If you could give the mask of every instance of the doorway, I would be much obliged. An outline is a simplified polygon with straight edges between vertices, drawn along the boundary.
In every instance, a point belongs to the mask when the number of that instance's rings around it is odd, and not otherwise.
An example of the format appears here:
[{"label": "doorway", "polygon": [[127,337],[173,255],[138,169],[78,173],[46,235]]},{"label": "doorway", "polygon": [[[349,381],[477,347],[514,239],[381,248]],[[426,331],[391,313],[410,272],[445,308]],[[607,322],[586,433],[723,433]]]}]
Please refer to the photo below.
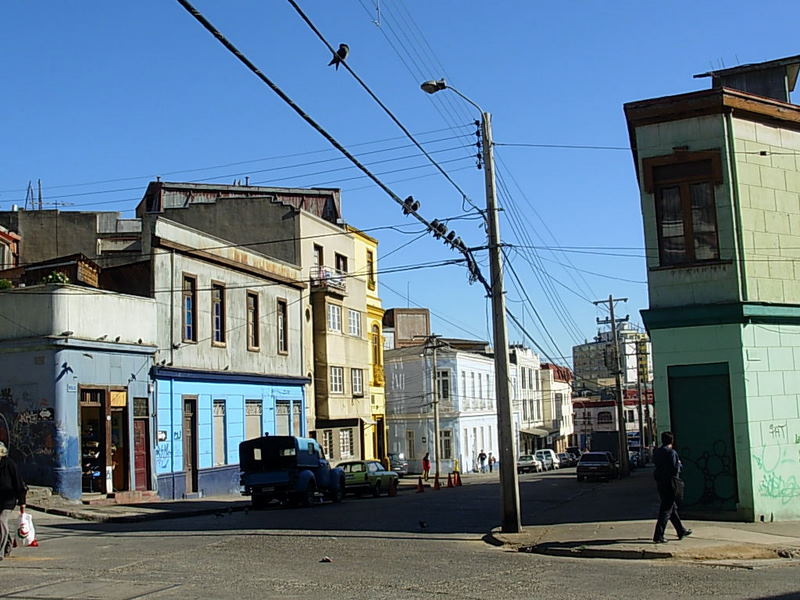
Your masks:
[{"label": "doorway", "polygon": [[183,449],[185,480],[185,494],[195,494],[198,490],[197,465],[197,401],[196,397],[183,397]]},{"label": "doorway", "polygon": [[147,398],[133,398],[133,440],[134,462],[134,490],[139,491],[145,491],[150,489],[151,482],[150,459],[149,402]]},{"label": "doorway", "polygon": [[107,449],[106,440],[107,436],[105,415],[106,393],[104,389],[82,389],[80,405],[81,456],[82,488],[82,493],[107,493],[106,481]]},{"label": "doorway", "polygon": [[683,465],[681,476],[686,481],[684,503],[686,509],[702,511],[735,511],[737,507],[738,491],[728,364],[723,362],[706,364],[668,367],[669,403],[672,430],[675,436],[675,444]]}]

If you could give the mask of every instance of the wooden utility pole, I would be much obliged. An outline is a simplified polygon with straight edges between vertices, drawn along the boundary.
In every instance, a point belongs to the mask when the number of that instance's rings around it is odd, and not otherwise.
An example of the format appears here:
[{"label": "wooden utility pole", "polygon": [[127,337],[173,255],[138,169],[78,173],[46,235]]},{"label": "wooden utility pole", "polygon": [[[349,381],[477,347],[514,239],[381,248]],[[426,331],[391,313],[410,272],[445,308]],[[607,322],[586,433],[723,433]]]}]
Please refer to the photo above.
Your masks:
[{"label": "wooden utility pole", "polygon": [[616,406],[617,412],[620,471],[619,476],[623,477],[629,475],[629,466],[627,436],[624,418],[624,398],[621,379],[622,373],[620,361],[621,355],[617,330],[617,322],[628,322],[629,316],[619,319],[615,319],[615,302],[627,302],[627,298],[614,298],[611,294],[607,300],[595,301],[594,305],[607,304],[610,318],[606,319],[596,319],[599,325],[610,324],[614,348],[614,369],[616,388]]}]

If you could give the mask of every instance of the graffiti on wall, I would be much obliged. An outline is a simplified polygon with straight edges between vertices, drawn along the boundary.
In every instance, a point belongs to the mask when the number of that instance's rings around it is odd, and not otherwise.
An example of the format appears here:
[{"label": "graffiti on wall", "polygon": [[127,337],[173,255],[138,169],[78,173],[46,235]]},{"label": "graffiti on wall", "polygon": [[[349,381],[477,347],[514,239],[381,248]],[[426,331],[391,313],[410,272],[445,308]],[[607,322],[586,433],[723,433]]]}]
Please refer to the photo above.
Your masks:
[{"label": "graffiti on wall", "polygon": [[164,470],[168,469],[170,460],[170,448],[169,444],[165,443],[157,443],[155,451],[155,459],[158,470]]},{"label": "graffiti on wall", "polygon": [[10,453],[23,463],[37,461],[37,457],[52,457],[55,452],[55,439],[56,425],[52,408],[42,405],[45,401],[35,401],[31,396],[30,392],[24,389],[17,393],[12,387],[0,388],[0,439],[8,445]]},{"label": "graffiti on wall", "polygon": [[765,434],[764,441],[767,445],[763,446],[753,457],[758,484],[757,491],[760,496],[780,501],[783,506],[800,498],[800,482],[797,477],[800,473],[800,434],[791,435],[788,421],[769,423],[764,429]]}]

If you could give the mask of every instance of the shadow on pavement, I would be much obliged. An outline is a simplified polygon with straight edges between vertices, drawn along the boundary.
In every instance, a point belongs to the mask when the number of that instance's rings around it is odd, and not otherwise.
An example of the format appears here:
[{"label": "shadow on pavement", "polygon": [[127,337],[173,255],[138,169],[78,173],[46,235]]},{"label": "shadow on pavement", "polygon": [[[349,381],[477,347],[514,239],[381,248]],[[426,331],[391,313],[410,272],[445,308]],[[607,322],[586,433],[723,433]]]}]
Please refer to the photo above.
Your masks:
[{"label": "shadow on pavement", "polygon": [[[332,532],[359,532],[381,534],[393,533],[420,536],[475,534],[481,536],[498,525],[501,518],[500,487],[496,479],[455,488],[417,493],[411,489],[403,490],[394,498],[356,498],[348,496],[342,504],[324,504],[308,508],[285,507],[275,504],[262,511],[251,510],[245,501],[193,501],[191,518],[178,518],[187,506],[185,502],[165,502],[137,505],[142,509],[159,511],[158,520],[107,523],[72,521],[55,525],[58,529],[103,532],[176,532],[259,531],[258,535],[289,530],[328,535]],[[520,477],[520,503],[523,526],[650,519],[655,517],[658,502],[650,469],[634,472],[630,478],[603,483],[577,483],[573,469]]]}]

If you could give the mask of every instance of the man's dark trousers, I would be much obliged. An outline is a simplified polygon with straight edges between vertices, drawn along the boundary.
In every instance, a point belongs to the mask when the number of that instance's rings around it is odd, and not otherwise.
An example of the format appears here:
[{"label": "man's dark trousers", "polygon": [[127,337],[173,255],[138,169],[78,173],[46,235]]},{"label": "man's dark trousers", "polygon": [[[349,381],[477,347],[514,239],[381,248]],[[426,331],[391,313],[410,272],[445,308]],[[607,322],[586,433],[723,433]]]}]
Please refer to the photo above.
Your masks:
[{"label": "man's dark trousers", "polygon": [[671,481],[665,482],[658,481],[657,487],[660,498],[660,503],[659,514],[654,535],[654,540],[659,540],[664,538],[667,522],[671,522],[675,529],[679,537],[682,537],[686,530],[679,517],[673,489]]}]

